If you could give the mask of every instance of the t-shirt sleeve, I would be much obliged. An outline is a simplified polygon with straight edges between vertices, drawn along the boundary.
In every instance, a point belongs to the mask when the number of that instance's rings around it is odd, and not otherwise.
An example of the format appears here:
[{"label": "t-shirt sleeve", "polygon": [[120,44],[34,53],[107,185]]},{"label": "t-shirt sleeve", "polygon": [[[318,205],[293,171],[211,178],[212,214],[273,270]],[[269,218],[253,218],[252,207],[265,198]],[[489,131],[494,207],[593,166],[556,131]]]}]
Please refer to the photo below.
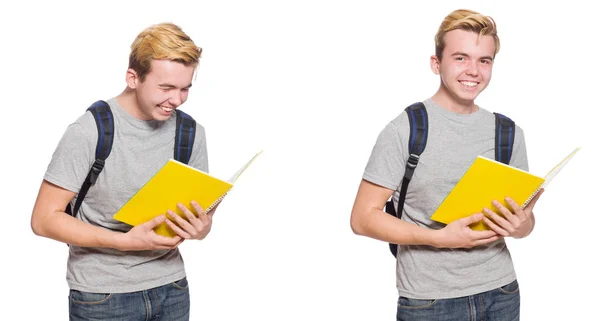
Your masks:
[{"label": "t-shirt sleeve", "polygon": [[204,127],[197,123],[196,126],[196,133],[192,153],[190,158],[189,165],[207,173],[209,172],[207,150],[206,135]]},{"label": "t-shirt sleeve", "polygon": [[79,191],[94,161],[95,155],[94,150],[97,137],[96,125],[92,115],[90,113],[86,113],[77,121],[67,127],[53,154],[44,176],[45,180],[60,187],[76,193]]},{"label": "t-shirt sleeve", "polygon": [[405,160],[407,152],[404,141],[408,141],[402,136],[406,136],[408,132],[408,121],[404,112],[397,118],[388,124],[380,133],[373,148],[365,170],[363,176],[364,179],[370,182],[393,190],[397,190],[402,180],[405,169]]},{"label": "t-shirt sleeve", "polygon": [[509,164],[514,167],[518,168],[525,171],[529,171],[528,164],[528,159],[527,155],[525,139],[523,130],[518,126],[516,126],[515,134],[515,138],[513,146],[513,151],[510,162]]}]

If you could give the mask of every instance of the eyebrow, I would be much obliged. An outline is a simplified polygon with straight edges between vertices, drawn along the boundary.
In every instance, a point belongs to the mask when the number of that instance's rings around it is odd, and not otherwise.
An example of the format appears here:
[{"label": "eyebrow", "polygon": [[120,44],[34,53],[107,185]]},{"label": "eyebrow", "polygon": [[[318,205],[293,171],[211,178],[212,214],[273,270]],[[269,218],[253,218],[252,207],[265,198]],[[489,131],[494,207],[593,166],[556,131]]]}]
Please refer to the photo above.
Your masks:
[{"label": "eyebrow", "polygon": [[[168,83],[162,83],[158,85],[159,87],[168,88],[176,88],[178,87]],[[192,86],[191,82],[188,86],[182,88],[186,88],[188,89],[192,87]]]},{"label": "eyebrow", "polygon": [[[452,56],[462,56],[469,57],[469,55],[463,52],[456,52],[451,55]],[[479,58],[480,59],[487,59],[492,61],[494,60],[493,57],[489,56],[484,56]]]}]

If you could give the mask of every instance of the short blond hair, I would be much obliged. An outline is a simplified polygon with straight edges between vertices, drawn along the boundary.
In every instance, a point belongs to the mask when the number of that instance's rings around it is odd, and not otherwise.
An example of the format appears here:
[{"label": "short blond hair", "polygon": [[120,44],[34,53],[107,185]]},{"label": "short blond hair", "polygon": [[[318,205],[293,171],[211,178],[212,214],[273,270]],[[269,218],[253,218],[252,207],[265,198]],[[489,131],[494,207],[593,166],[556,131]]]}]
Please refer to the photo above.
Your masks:
[{"label": "short blond hair", "polygon": [[180,27],[172,23],[160,23],[147,28],[140,33],[132,43],[129,59],[129,68],[134,70],[143,82],[148,73],[151,71],[151,61],[154,59],[162,59],[176,61],[188,66],[197,66],[202,52],[202,48],[196,46],[189,36],[183,32]]},{"label": "short blond hair", "polygon": [[453,30],[461,29],[462,30],[475,32],[482,36],[490,35],[494,38],[495,48],[494,56],[497,54],[500,48],[500,41],[497,32],[495,21],[490,17],[468,9],[460,9],[452,12],[446,16],[439,27],[435,37],[435,50],[437,58],[441,60],[443,51],[445,47],[444,38],[445,34]]}]

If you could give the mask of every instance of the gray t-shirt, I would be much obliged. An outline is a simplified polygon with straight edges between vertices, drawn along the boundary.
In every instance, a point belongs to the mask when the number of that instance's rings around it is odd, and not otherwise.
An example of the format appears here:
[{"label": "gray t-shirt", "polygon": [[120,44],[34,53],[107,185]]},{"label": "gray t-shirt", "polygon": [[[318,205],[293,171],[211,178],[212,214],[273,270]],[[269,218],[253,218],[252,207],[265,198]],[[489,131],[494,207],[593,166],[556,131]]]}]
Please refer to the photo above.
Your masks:
[{"label": "gray t-shirt", "polygon": [[[495,116],[490,112],[481,108],[472,114],[458,114],[444,109],[429,99],[424,102],[428,113],[429,125],[427,145],[421,156],[408,188],[402,216],[402,220],[427,228],[440,229],[445,225],[430,220],[430,217],[479,154],[494,160],[495,142]],[[509,283],[517,278],[509,251],[503,239],[489,244],[468,249],[440,249],[430,246],[400,245],[397,257],[397,288],[400,296],[418,299],[439,299],[466,296],[490,290]],[[394,190],[393,197],[396,205],[408,155],[409,124],[406,112],[403,112],[382,130],[375,144],[363,176],[364,179],[378,185]],[[510,165],[528,171],[528,166],[523,130],[517,126]]]},{"label": "gray t-shirt", "polygon": [[[107,101],[114,116],[115,134],[111,152],[97,181],[89,190],[77,215],[82,221],[114,231],[127,232],[131,227],[112,218],[114,214],[132,196],[173,156],[176,121],[175,115],[164,121],[142,121],[126,113],[114,98]],[[179,250],[130,251],[124,252],[112,249],[70,246],[67,267],[67,281],[71,289],[90,292],[113,293],[132,292],[160,286],[185,277],[184,265]],[[53,155],[44,178],[48,182],[77,193],[94,161],[98,134],[95,120],[90,112],[86,112],[67,128]],[[196,135],[189,165],[208,173],[208,167],[205,132],[201,124],[196,124]]]}]

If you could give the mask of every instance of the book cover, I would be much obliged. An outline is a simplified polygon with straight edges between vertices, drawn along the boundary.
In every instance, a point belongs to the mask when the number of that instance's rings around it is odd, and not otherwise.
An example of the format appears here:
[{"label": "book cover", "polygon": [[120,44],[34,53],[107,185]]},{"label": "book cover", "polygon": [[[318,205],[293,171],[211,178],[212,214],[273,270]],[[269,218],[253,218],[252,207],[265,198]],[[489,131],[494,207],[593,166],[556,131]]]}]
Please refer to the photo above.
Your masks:
[{"label": "book cover", "polygon": [[[243,172],[259,155],[262,151],[257,154],[227,181],[214,177],[209,174],[175,160],[171,159],[112,217],[116,220],[134,226],[147,222],[157,216],[164,214],[170,209],[183,218],[186,218],[182,211],[177,207],[177,203],[181,203],[194,212],[191,201],[195,199],[207,213],[224,198],[234,185],[236,181]],[[177,235],[163,222],[155,228],[155,232],[160,235],[172,237]]]},{"label": "book cover", "polygon": [[[546,187],[556,175],[576,153],[581,148],[576,148],[544,177],[539,176],[482,156],[478,156],[466,172],[430,218],[435,221],[448,224],[458,219],[463,218],[482,211],[485,206],[495,212],[501,214],[491,202],[495,199],[508,209],[512,209],[505,200],[507,196],[511,198],[522,207],[526,206],[542,187]],[[490,228],[481,221],[470,226],[475,230],[485,230]]]}]

